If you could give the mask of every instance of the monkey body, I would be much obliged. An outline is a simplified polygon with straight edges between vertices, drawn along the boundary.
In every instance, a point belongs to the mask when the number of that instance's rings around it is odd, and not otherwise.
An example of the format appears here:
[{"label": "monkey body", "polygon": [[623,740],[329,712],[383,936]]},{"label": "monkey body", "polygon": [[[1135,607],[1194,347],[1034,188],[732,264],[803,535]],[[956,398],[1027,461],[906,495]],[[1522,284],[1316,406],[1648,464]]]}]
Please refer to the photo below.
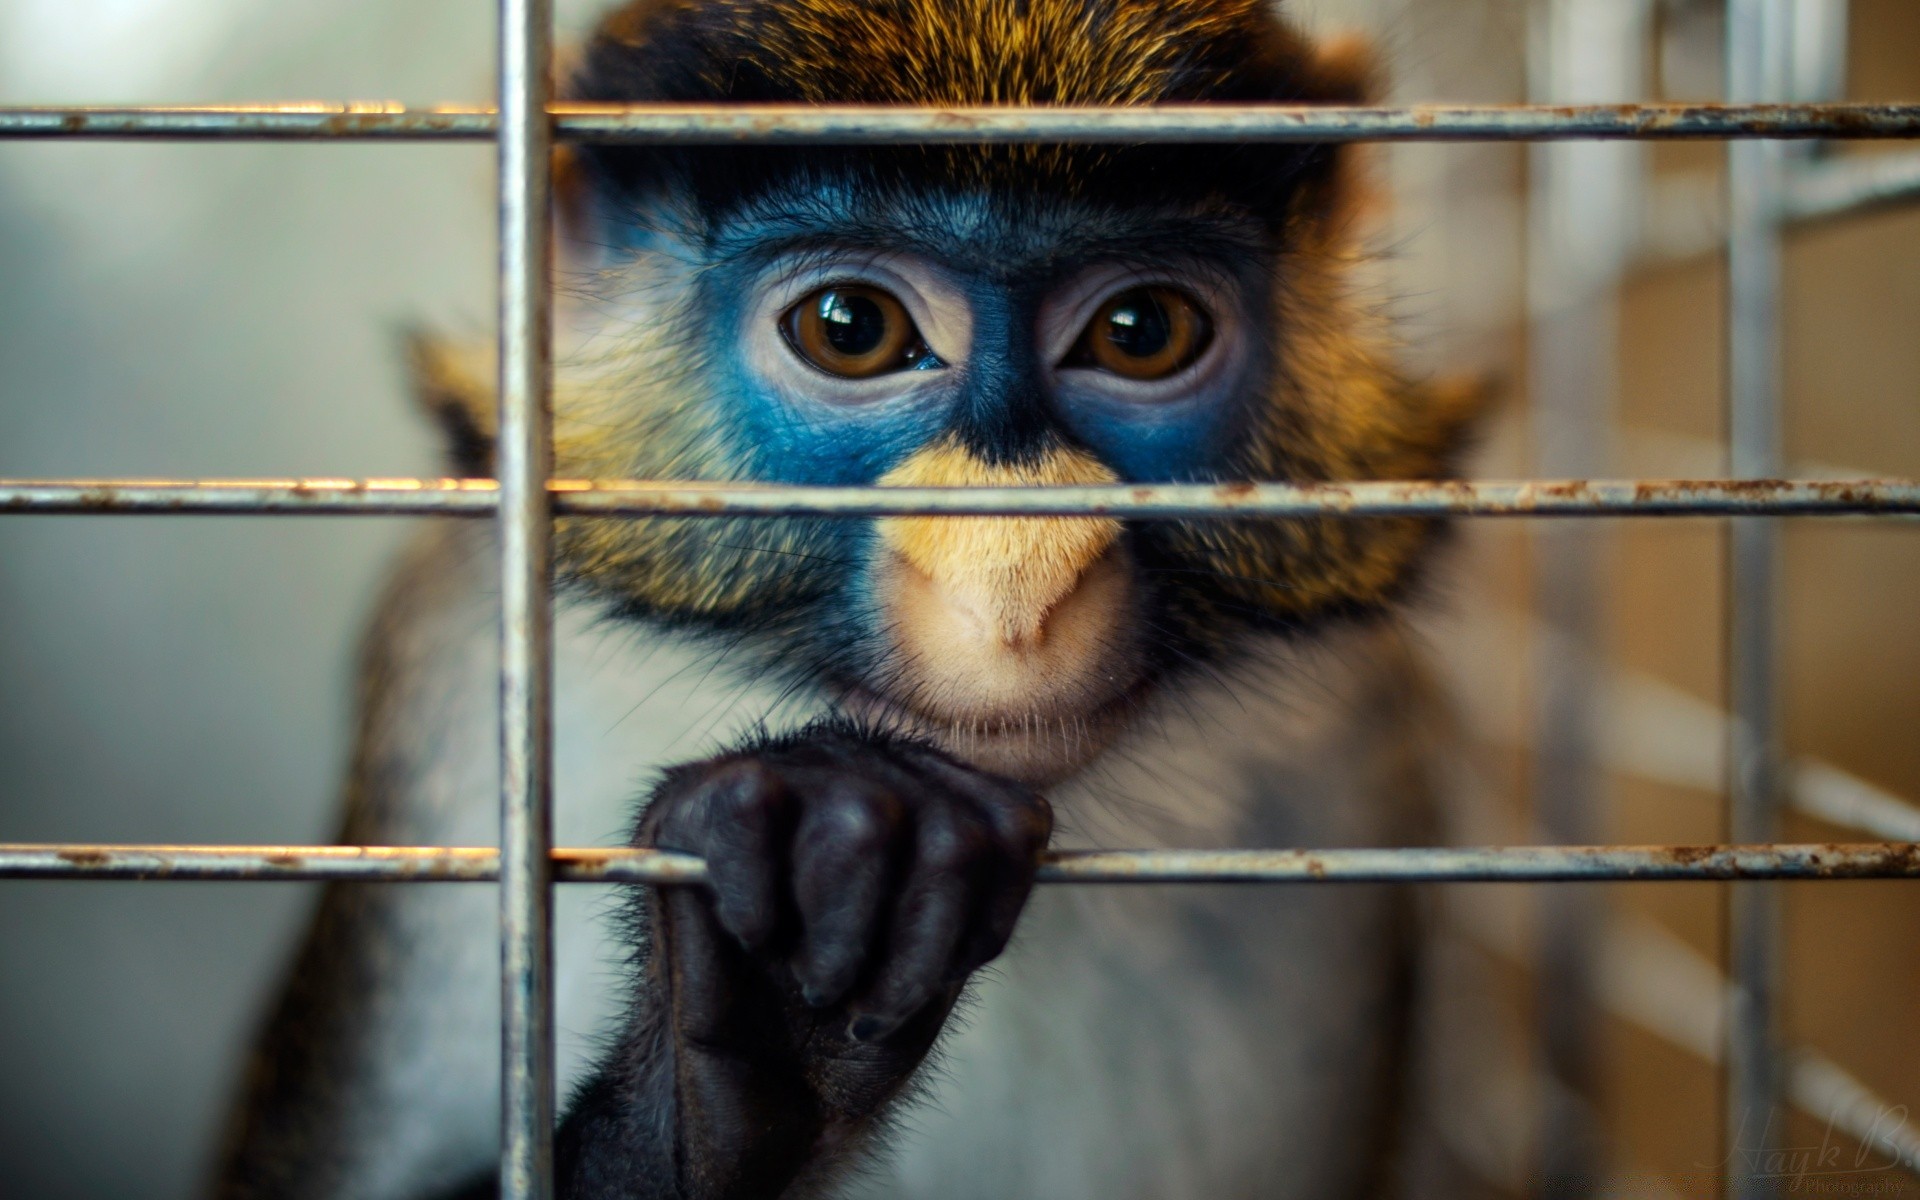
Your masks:
[{"label": "monkey body", "polygon": [[[1432,837],[1433,706],[1398,624],[1436,531],[1415,519],[1123,522],[1095,516],[558,520],[556,838],[604,845],[650,787],[628,841],[703,855],[704,888],[628,889],[625,920],[589,920],[598,901],[563,888],[556,977],[568,1113],[555,1142],[559,1193],[575,1200],[746,1200],[778,1196],[1286,1197],[1382,1194],[1407,1144],[1419,931],[1408,893],[1389,889],[1030,889],[1044,847],[1380,846]],[[556,398],[555,472],[568,477],[928,486],[1435,477],[1446,473],[1474,403],[1396,373],[1377,319],[1347,296],[1351,235],[1337,157],[1316,147],[588,148],[563,163],[561,207],[573,231]],[[1254,0],[642,1],[611,16],[589,47],[574,90],[585,100],[1116,104],[1356,98],[1357,84]],[[257,1059],[226,1179],[227,1196],[444,1196],[484,1169],[494,1143],[497,992],[491,897],[479,888],[330,889]],[[490,534],[472,528],[437,531],[399,573],[366,654],[345,841],[481,845],[494,839],[495,650]],[[455,350],[422,342],[415,365],[464,475],[489,471],[492,396]]]},{"label": "monkey body", "polygon": [[[1408,1099],[1397,1045],[1406,1035],[1414,932],[1405,894],[1378,888],[1072,887],[1041,890],[1009,952],[979,979],[885,1151],[849,1185],[848,1196],[1118,1198],[1371,1194]],[[252,1174],[230,1182],[234,1195],[439,1197],[487,1170],[497,1147],[498,954],[492,889],[452,886],[332,888],[306,955],[305,983],[283,1006],[264,1058],[284,1078],[309,1069],[322,1087],[284,1088],[259,1080],[249,1108]],[[1125,756],[1055,794],[1063,846],[1387,845],[1419,840],[1430,784],[1412,748],[1427,736],[1426,692],[1398,637],[1383,631],[1278,659],[1260,680],[1193,700]],[[429,531],[390,589],[370,643],[361,737],[344,840],[369,844],[485,844],[495,836],[495,764],[493,546],[484,529],[463,525]],[[560,844],[607,845],[629,823],[633,793],[657,767],[702,755],[765,719],[795,726],[814,714],[778,689],[719,679],[709,649],[645,637],[574,603],[556,617],[556,838]],[[562,887],[558,899],[556,984],[563,1096],[581,1082],[618,1011],[624,949],[605,888]]]}]

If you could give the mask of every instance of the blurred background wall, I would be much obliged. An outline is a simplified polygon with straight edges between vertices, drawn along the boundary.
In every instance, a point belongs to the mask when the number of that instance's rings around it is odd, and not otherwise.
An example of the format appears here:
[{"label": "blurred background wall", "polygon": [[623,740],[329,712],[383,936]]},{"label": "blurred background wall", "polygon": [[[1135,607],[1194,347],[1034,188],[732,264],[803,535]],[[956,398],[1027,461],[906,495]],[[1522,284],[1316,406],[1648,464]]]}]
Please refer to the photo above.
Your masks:
[{"label": "blurred background wall", "polygon": [[[0,144],[0,477],[437,474],[435,446],[405,398],[393,335],[409,321],[484,330],[492,314],[491,152],[485,146]],[[352,644],[385,562],[409,530],[399,521],[91,518],[0,518],[0,841],[310,842],[328,840],[344,749]],[[37,884],[0,882],[0,1197],[188,1197],[201,1179],[241,1046],[313,894],[303,886]],[[254,99],[478,100],[490,96],[490,7],[451,0],[347,0],[317,7],[255,0],[0,0],[0,103],[208,102]],[[1608,775],[1593,802],[1597,837],[1627,842],[1716,841],[1722,529],[1710,521],[1595,526]],[[1527,387],[1527,151],[1513,146],[1435,146],[1369,150],[1384,191],[1371,289],[1402,318],[1408,358],[1423,369],[1497,379],[1505,402],[1474,472],[1519,477],[1539,467]],[[1920,796],[1920,548],[1911,525],[1811,522],[1789,527],[1784,592],[1789,746],[1904,796]],[[1920,212],[1795,234],[1789,247],[1788,449],[1807,468],[1920,476]],[[1720,474],[1722,278],[1716,256],[1668,249],[1633,264],[1601,314],[1611,328],[1602,398],[1617,420],[1595,474]],[[1920,911],[1911,885],[1861,883],[1791,890],[1790,1024],[1896,1103],[1920,1104]],[[1523,522],[1471,526],[1426,638],[1452,674],[1472,743],[1473,832],[1528,839],[1534,766],[1527,747],[1542,657],[1559,653],[1529,619],[1536,532]],[[1605,1192],[1647,1196],[1708,1194],[1721,1108],[1714,1068],[1665,1039],[1611,1018],[1597,1032],[1603,1072],[1593,1109],[1607,1142]],[[1315,0],[1288,6],[1319,27],[1370,30],[1399,100],[1525,100],[1532,0]],[[1608,887],[1604,903],[1671,951],[1647,975],[1665,996],[1720,954],[1723,889],[1705,884]],[[1719,88],[1717,3],[1620,0],[1647,35],[1634,98],[1711,98]],[[1848,94],[1871,100],[1920,95],[1920,3],[1854,0],[1849,28]],[[1529,1016],[1533,889],[1461,892],[1463,943],[1503,980],[1498,1002]],[[1718,146],[1653,150],[1641,165],[1667,198],[1655,231],[1717,220]],[[1489,1171],[1525,1174],[1536,1153],[1537,1095],[1521,1080],[1505,1145],[1488,1149]],[[572,0],[562,22],[575,32],[599,5]],[[1789,837],[1852,836],[1796,820]]]},{"label": "blurred background wall", "polygon": [[[491,308],[490,158],[486,147],[11,145],[0,146],[0,475],[437,474],[434,448],[402,397],[393,333],[401,320],[484,321]],[[0,831],[9,840],[330,841],[354,636],[381,569],[406,529],[393,522],[113,521],[61,518],[0,523]],[[241,1042],[311,894],[304,887],[110,889],[7,883],[0,895],[0,1194],[11,1198],[193,1195]],[[492,35],[486,6],[440,0],[289,5],[250,0],[0,0],[0,94],[8,103],[150,102],[339,97],[435,100],[486,96]]]}]

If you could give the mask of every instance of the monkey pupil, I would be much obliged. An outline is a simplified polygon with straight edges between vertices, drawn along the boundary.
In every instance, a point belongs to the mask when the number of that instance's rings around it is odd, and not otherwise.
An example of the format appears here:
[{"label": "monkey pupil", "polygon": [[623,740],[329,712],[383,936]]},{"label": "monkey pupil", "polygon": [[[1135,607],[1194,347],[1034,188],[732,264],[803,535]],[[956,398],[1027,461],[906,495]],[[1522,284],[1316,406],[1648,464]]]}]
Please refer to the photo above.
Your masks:
[{"label": "monkey pupil", "polygon": [[837,353],[850,357],[859,357],[870,353],[884,343],[888,333],[887,315],[873,298],[856,293],[826,291],[819,300],[819,312],[827,339]]},{"label": "monkey pupil", "polygon": [[1171,320],[1161,303],[1150,291],[1139,291],[1126,296],[1115,302],[1108,312],[1106,336],[1114,346],[1129,357],[1150,358],[1165,350],[1172,336]]}]

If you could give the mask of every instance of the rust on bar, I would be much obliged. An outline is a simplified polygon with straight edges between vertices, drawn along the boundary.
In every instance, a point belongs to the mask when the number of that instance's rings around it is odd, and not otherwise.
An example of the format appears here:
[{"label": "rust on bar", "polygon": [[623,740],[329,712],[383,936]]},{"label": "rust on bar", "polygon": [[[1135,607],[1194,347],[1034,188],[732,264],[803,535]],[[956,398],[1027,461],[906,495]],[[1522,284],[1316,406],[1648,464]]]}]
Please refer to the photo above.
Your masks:
[{"label": "rust on bar", "polygon": [[[899,488],[700,483],[634,480],[552,480],[547,484],[555,512],[569,515],[721,517],[936,515],[1105,515],[1144,519],[1195,519],[1212,517],[1417,516],[1782,516],[1909,515],[1920,513],[1920,479],[1736,480],[1671,480],[1368,481],[1345,483],[1122,484],[1078,487]],[[0,514],[424,515],[490,516],[498,510],[498,484],[492,479],[320,479],[262,480],[0,480]]]},{"label": "rust on bar", "polygon": [[[1046,883],[1263,883],[1480,881],[1489,882],[1920,878],[1920,843],[1820,843],[1754,846],[1548,846],[1287,850],[1084,850],[1048,854],[1038,877]],[[499,852],[487,847],[277,846],[0,844],[0,878],[166,880],[356,880],[372,882],[484,882],[498,879]],[[559,848],[551,853],[556,880],[569,883],[688,884],[705,880],[704,862],[691,855],[629,848]]]},{"label": "rust on bar", "polygon": [[[1406,106],[1254,105],[1179,105],[1124,107],[925,107],[557,103],[549,105],[555,137],[563,140],[660,144],[717,144],[754,141],[816,144],[1213,142],[1444,141],[1528,141],[1562,139],[1920,138],[1920,104],[1792,104],[1423,105]],[[498,114],[488,106],[456,105],[410,108],[385,101],[141,107],[69,106],[0,106],[0,138],[231,140],[485,140],[498,136]]]}]

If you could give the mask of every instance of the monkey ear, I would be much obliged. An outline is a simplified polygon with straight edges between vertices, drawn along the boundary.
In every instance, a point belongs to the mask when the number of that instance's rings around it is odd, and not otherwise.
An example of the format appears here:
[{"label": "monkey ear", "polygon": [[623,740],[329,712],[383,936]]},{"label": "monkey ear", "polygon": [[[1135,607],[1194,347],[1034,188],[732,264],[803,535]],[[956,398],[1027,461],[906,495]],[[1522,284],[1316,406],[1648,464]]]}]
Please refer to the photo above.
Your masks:
[{"label": "monkey ear", "polygon": [[[1319,169],[1311,171],[1301,197],[1304,210],[1317,218],[1323,228],[1343,238],[1350,230],[1376,216],[1383,199],[1366,182],[1371,151],[1364,145],[1345,143],[1319,149]],[[1301,97],[1311,103],[1346,106],[1373,103],[1383,92],[1383,72],[1371,41],[1361,34],[1353,33],[1332,36],[1314,47]]]},{"label": "monkey ear", "polygon": [[463,349],[423,329],[411,328],[403,331],[405,359],[416,400],[441,428],[446,439],[449,468],[460,477],[485,477],[493,475],[494,446],[497,439],[497,415],[494,391],[489,382],[489,359],[483,348]]},{"label": "monkey ear", "polygon": [[1330,36],[1315,48],[1311,73],[1310,93],[1315,102],[1334,105],[1358,105],[1376,102],[1384,92],[1383,82],[1384,72],[1372,41],[1363,34],[1350,32]]},{"label": "monkey ear", "polygon": [[[580,153],[574,145],[556,142],[551,152],[551,172],[556,260],[564,263],[584,240],[590,237],[590,187]],[[554,50],[553,78],[557,81],[560,99],[571,99],[586,49],[584,44],[567,42]]]},{"label": "monkey ear", "polygon": [[556,239],[560,253],[564,255],[568,247],[589,236],[589,184],[579,155],[573,146],[562,144],[553,148],[551,170]]},{"label": "monkey ear", "polygon": [[1421,388],[1424,423],[1430,432],[1427,440],[1434,450],[1435,475],[1450,476],[1463,458],[1475,448],[1494,411],[1504,399],[1507,382],[1490,372],[1443,377],[1429,381]]}]

